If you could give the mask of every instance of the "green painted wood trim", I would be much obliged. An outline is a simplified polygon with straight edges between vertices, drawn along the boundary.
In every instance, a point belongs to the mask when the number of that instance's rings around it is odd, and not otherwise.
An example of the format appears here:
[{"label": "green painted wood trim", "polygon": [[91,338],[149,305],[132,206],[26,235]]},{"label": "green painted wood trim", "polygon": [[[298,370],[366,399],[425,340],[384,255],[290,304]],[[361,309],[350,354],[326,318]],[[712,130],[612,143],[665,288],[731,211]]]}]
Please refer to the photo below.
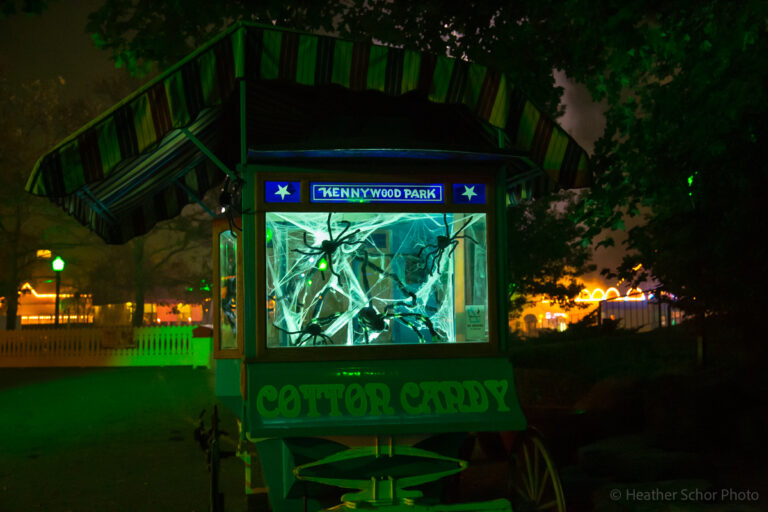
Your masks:
[{"label": "green painted wood trim", "polygon": [[244,166],[247,162],[247,155],[248,151],[247,142],[247,105],[246,82],[243,78],[239,82],[239,97],[240,119],[240,164]]},{"label": "green painted wood trim", "polygon": [[246,30],[243,26],[238,26],[233,37],[233,48],[234,64],[235,80],[245,78],[245,40]]},{"label": "green painted wood trim", "polygon": [[203,153],[218,167],[226,174],[233,179],[237,178],[237,175],[226,166],[216,155],[212,153],[208,147],[204,144],[193,134],[187,128],[182,128],[182,132],[187,138],[193,142],[198,149]]},{"label": "green painted wood trim", "polygon": [[506,353],[509,348],[509,336],[508,317],[509,301],[507,297],[507,291],[509,278],[508,273],[508,249],[506,235],[507,231],[506,198],[507,183],[506,178],[506,170],[502,170],[497,175],[494,189],[495,193],[494,197],[496,232],[496,247],[498,266],[496,270],[497,282],[497,327],[500,353]]},{"label": "green painted wood trim", "polygon": [[[255,320],[256,316],[256,297],[257,291],[255,286],[257,269],[253,262],[261,261],[256,252],[256,244],[255,237],[251,235],[256,232],[255,226],[257,214],[242,215],[242,228],[241,239],[243,254],[243,281],[244,309],[242,329],[243,333],[243,353],[246,358],[256,357],[256,341],[258,334]],[[243,211],[254,211],[255,205],[255,169],[250,166],[239,165],[237,171],[245,183],[242,187],[242,203]],[[242,236],[242,233],[248,233],[248,236]]]}]

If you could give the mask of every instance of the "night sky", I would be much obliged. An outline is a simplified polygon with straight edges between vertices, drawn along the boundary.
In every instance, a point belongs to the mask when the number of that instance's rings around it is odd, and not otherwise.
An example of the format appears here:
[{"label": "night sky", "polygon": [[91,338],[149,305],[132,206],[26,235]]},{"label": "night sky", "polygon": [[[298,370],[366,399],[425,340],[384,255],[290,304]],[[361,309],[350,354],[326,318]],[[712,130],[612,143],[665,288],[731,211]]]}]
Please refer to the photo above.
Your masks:
[{"label": "night sky", "polygon": [[66,80],[68,94],[75,98],[88,90],[97,79],[117,75],[124,71],[115,69],[106,52],[95,48],[85,30],[88,14],[100,5],[100,0],[62,0],[53,2],[41,16],[18,14],[0,21],[0,73],[12,84],[39,79],[56,79],[59,75]]}]

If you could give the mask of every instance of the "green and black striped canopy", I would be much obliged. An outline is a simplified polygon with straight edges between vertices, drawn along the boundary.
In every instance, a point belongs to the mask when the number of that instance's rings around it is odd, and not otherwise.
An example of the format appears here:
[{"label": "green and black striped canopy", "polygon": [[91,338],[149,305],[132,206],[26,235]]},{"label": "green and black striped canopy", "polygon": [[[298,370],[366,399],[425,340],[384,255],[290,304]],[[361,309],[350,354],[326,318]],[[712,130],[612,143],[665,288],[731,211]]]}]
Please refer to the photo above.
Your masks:
[{"label": "green and black striped canopy", "polygon": [[552,187],[570,188],[588,186],[590,178],[586,153],[557,125],[520,94],[505,74],[471,62],[418,52],[239,22],[41,156],[27,181],[27,191],[50,198],[109,243],[121,243],[145,233],[159,221],[178,215],[183,207],[223,181],[224,174],[183,132],[190,133],[232,170],[246,155],[271,150],[346,149],[394,149],[445,150],[505,154],[519,158],[510,183],[520,189],[522,176],[544,172]]}]

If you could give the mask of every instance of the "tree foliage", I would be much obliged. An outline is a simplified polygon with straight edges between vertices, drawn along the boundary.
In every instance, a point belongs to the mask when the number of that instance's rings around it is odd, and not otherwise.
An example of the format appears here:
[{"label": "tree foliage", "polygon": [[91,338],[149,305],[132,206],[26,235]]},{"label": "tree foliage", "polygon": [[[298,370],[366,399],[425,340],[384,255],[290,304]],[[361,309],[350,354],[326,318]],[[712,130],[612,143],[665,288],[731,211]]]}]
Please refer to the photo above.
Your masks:
[{"label": "tree foliage", "polygon": [[[184,299],[202,303],[207,297],[202,293],[190,294],[187,289],[196,286],[211,275],[211,222],[206,213],[198,205],[188,205],[179,217],[160,223],[148,234],[135,238],[128,243],[120,246],[105,246],[107,256],[92,266],[89,279],[95,300],[101,303],[120,303],[129,302],[133,303],[132,322],[133,326],[141,326],[144,322],[145,302],[176,304]],[[114,268],[120,268],[121,272],[115,273]]]},{"label": "tree foliage", "polygon": [[306,30],[329,31],[333,29],[333,20],[344,7],[339,3],[325,1],[289,1],[269,0],[257,2],[238,0],[223,2],[172,0],[161,2],[146,0],[127,2],[120,0],[106,0],[102,7],[90,14],[86,30],[91,36],[96,46],[109,51],[117,67],[124,67],[132,75],[139,76],[152,70],[156,64],[161,70],[173,64],[236,21],[243,20]]},{"label": "tree foliage", "polygon": [[508,260],[510,308],[513,315],[518,314],[533,300],[544,298],[566,308],[576,306],[575,299],[585,287],[578,278],[595,269],[591,262],[591,248],[582,242],[587,227],[573,222],[573,211],[576,201],[572,194],[565,192],[532,201],[522,202],[507,208],[508,226]]},{"label": "tree foliage", "polygon": [[94,113],[81,102],[61,102],[61,95],[64,79],[49,82],[33,81],[13,90],[0,80],[0,260],[3,264],[0,270],[0,296],[5,297],[6,328],[11,329],[15,327],[18,298],[17,292],[24,281],[30,279],[38,266],[36,255],[37,249],[48,249],[60,254],[79,244],[89,243],[88,233],[73,220],[61,215],[61,210],[45,199],[30,196],[24,190],[24,184],[36,160],[42,153],[75,129]]},{"label": "tree foliage", "polygon": [[[642,205],[651,209],[646,223],[629,231],[628,246],[630,253],[618,271],[625,278],[643,279],[648,273],[681,298],[681,303],[691,311],[706,315],[738,315],[741,326],[748,324],[763,306],[761,277],[768,271],[766,245],[754,231],[766,222],[760,208],[768,177],[765,155],[768,127],[764,120],[768,111],[768,67],[768,4],[760,1],[730,2],[716,0],[694,4],[684,2],[627,4],[617,17],[591,17],[583,46],[578,44],[568,69],[571,76],[588,84],[595,98],[608,101],[607,129],[595,148],[596,183],[581,212],[591,225],[590,236],[602,227],[619,225],[621,213],[636,214]],[[609,30],[596,30],[611,20],[617,24]],[[642,262],[645,273],[633,273],[636,262]],[[572,8],[586,7],[590,2],[574,2]]]},{"label": "tree foliage", "polygon": [[0,20],[6,17],[21,13],[29,15],[41,14],[48,8],[49,0],[0,0]]},{"label": "tree foliage", "polygon": [[388,0],[345,1],[331,0],[263,0],[259,2],[236,1],[219,3],[200,0],[178,0],[166,2],[107,0],[101,8],[91,13],[86,29],[97,46],[109,51],[117,67],[125,67],[131,74],[140,75],[151,70],[156,63],[161,70],[173,64],[236,21],[247,21],[349,38],[354,40],[376,42],[470,59],[509,72],[517,86],[522,88],[533,101],[552,115],[559,113],[562,88],[555,86],[550,59],[545,56],[547,42],[537,39],[535,28],[525,20],[527,3],[501,6],[486,2],[392,2]]}]

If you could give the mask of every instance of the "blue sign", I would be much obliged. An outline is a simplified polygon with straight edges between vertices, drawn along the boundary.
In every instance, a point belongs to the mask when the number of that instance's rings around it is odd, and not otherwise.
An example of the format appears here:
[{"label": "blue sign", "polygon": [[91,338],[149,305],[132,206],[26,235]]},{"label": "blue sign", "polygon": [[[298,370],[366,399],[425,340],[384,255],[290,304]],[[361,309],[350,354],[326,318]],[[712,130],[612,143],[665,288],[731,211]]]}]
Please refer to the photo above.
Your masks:
[{"label": "blue sign", "polygon": [[326,203],[356,202],[403,203],[444,203],[443,184],[386,184],[364,183],[322,183],[312,182],[311,187],[311,202]]},{"label": "blue sign", "polygon": [[486,204],[486,189],[485,184],[473,184],[453,184],[453,204]]},{"label": "blue sign", "polygon": [[265,202],[290,203],[297,203],[301,201],[300,196],[300,182],[296,181],[265,181]]}]

